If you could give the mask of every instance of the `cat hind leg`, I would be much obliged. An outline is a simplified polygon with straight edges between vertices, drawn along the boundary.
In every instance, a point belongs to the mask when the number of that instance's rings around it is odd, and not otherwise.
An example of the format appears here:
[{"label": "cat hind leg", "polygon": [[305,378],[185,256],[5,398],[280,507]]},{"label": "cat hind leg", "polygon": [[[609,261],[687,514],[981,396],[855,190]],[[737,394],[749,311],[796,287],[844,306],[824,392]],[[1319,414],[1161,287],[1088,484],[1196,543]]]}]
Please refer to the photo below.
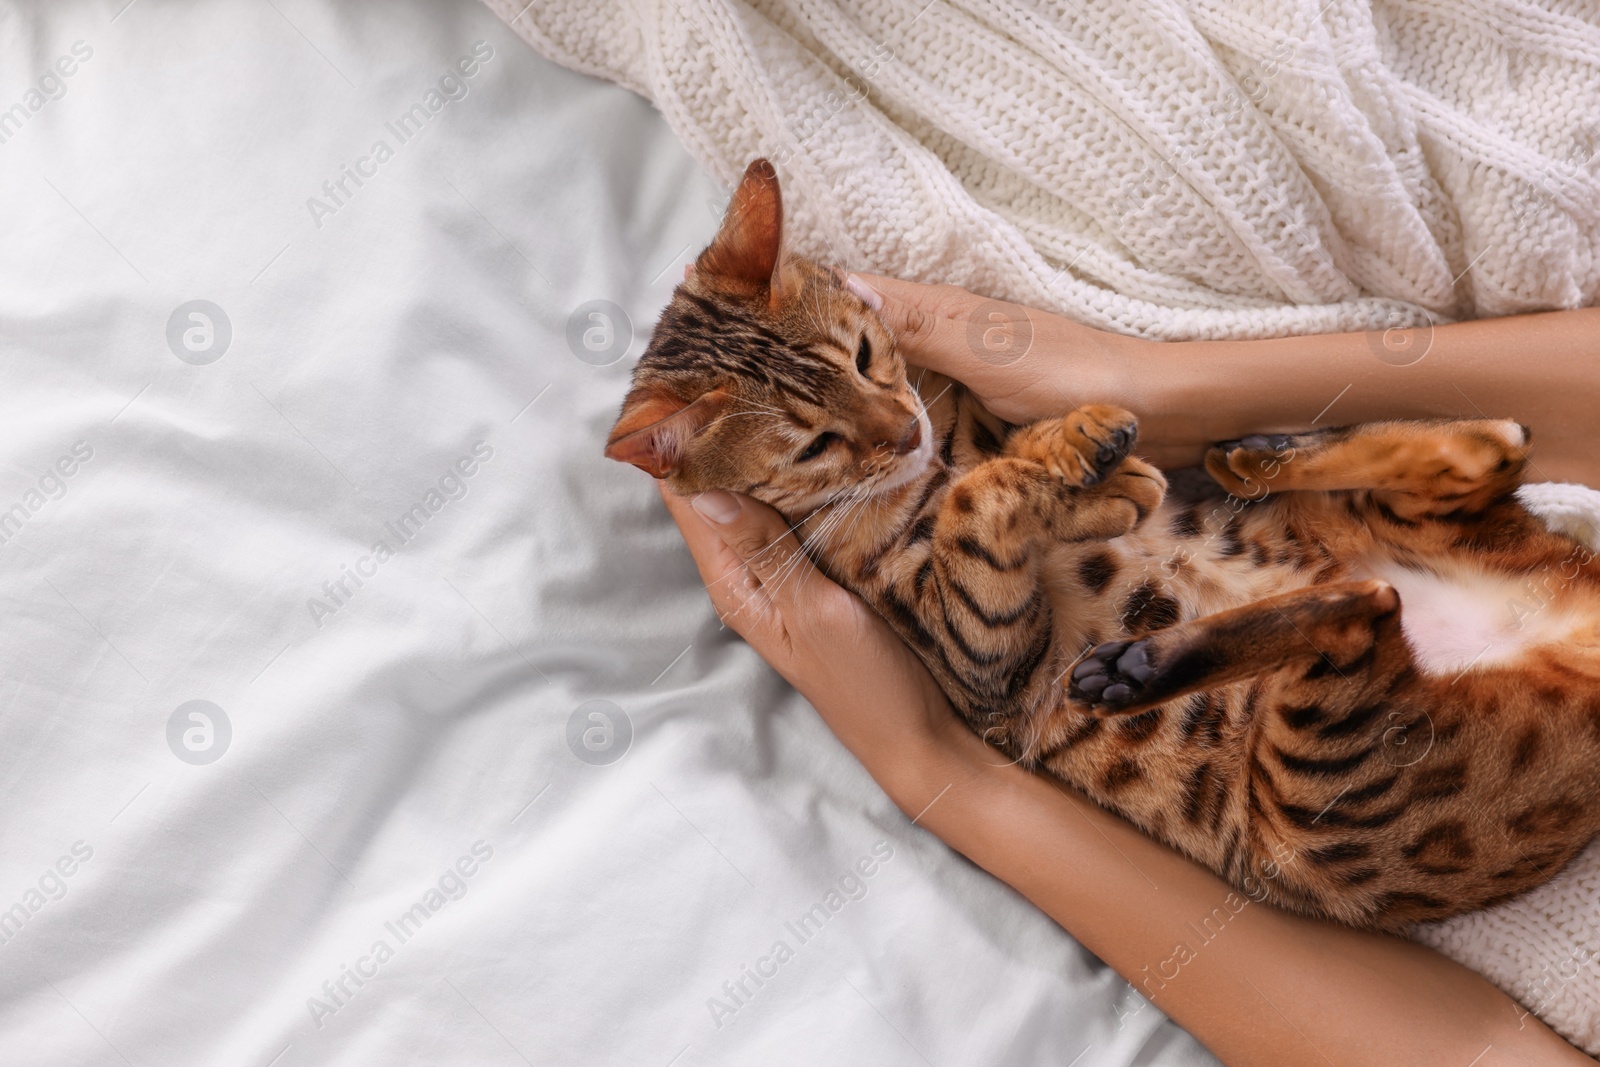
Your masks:
[{"label": "cat hind leg", "polygon": [[1531,435],[1525,426],[1510,420],[1474,420],[1406,420],[1368,423],[1296,434],[1253,435],[1214,445],[1205,455],[1205,468],[1212,478],[1234,495],[1253,501],[1281,491],[1369,491],[1378,505],[1405,522],[1480,514],[1515,489],[1521,480]]},{"label": "cat hind leg", "polygon": [[[1308,675],[1326,672],[1344,676],[1373,655],[1386,634],[1398,641],[1399,596],[1387,582],[1371,580],[1328,584],[1291,592],[1160,629],[1139,639],[1108,642],[1093,647],[1071,670],[1068,696],[1075,701],[1101,713],[1135,713],[1172,699],[1298,665]],[[1408,657],[1402,641],[1398,650]]]}]

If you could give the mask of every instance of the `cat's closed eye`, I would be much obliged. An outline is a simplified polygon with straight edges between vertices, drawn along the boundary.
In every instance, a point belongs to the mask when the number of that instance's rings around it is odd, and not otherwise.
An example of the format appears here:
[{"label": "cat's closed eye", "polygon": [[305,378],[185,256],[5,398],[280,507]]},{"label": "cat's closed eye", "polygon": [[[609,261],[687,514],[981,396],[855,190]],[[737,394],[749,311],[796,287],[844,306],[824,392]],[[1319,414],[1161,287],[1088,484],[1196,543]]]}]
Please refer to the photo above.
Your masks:
[{"label": "cat's closed eye", "polygon": [[841,439],[838,434],[831,432],[824,432],[816,437],[797,457],[797,462],[805,462],[817,458],[834,442]]},{"label": "cat's closed eye", "polygon": [[861,376],[866,377],[872,354],[869,338],[864,334],[861,339],[856,357],[856,366]]}]

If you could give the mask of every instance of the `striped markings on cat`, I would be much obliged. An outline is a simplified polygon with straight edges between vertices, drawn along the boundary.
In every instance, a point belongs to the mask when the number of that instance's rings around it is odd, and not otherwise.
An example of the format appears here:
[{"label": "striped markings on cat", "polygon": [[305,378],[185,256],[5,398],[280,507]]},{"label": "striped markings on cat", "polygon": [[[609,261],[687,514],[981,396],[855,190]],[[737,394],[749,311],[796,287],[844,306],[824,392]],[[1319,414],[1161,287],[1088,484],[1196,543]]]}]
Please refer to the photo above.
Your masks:
[{"label": "striped markings on cat", "polygon": [[[1207,520],[1219,517],[1226,509],[1229,518],[1239,515],[1248,505],[1266,500],[1273,490],[1269,483],[1277,478],[1280,472],[1297,457],[1297,450],[1286,445],[1287,451],[1274,447],[1272,460],[1267,461],[1271,469],[1263,468],[1264,479],[1260,484],[1260,494],[1242,497],[1230,492],[1206,517]],[[1218,530],[1210,532],[1200,547],[1205,547],[1215,540],[1220,533],[1228,528],[1225,522]],[[1202,529],[1207,524],[1203,520]],[[1252,480],[1245,478],[1247,484]]]},{"label": "striped markings on cat", "polygon": [[[1432,753],[1436,735],[1432,716],[1423,711],[1421,720],[1410,719],[1387,728],[1381,736],[1382,758],[1393,767],[1403,769],[1415,766]],[[1497,827],[1505,841],[1529,866],[1544,875],[1543,870],[1512,835],[1502,820],[1491,818],[1484,820]],[[1411,744],[1409,732],[1425,722],[1427,729],[1427,740],[1413,756],[1408,749]],[[1350,787],[1346,786],[1334,798],[1312,822],[1317,821],[1343,797]],[[1444,795],[1450,797],[1462,796],[1464,783],[1458,779]],[[1388,719],[1392,722],[1401,719],[1397,712],[1388,712]]]}]

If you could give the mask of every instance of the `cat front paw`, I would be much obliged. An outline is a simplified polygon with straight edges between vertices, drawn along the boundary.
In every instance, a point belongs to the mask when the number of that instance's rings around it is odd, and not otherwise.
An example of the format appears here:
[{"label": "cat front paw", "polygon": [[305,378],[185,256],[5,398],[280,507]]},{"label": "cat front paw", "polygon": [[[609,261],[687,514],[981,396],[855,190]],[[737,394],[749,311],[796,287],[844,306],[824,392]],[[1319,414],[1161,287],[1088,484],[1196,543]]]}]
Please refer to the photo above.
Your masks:
[{"label": "cat front paw", "polygon": [[1133,510],[1131,529],[1139,525],[1163,503],[1167,487],[1167,480],[1160,470],[1138,457],[1128,457],[1108,476],[1099,492],[1109,497],[1121,498],[1129,503]]},{"label": "cat front paw", "polygon": [[1137,440],[1137,418],[1126,410],[1106,405],[1086,405],[1061,418],[1038,421],[1015,431],[1007,443],[1007,450],[1011,455],[1037,463],[1057,478],[1075,487],[1088,488],[1102,483],[1131,452]]},{"label": "cat front paw", "polygon": [[1146,685],[1156,673],[1151,661],[1151,649],[1148,639],[1106,642],[1096,646],[1073,668],[1068,692],[1071,699],[1101,712],[1119,712],[1142,703]]}]

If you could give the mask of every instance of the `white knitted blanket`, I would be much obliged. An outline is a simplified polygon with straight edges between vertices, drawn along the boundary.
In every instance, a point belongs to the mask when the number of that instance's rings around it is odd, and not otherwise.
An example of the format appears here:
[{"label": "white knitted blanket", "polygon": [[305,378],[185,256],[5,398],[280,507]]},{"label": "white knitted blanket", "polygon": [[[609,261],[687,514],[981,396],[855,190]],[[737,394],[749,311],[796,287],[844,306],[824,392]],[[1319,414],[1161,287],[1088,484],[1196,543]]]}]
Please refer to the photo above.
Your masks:
[{"label": "white knitted blanket", "polygon": [[[486,0],[533,48],[565,65],[618,82],[650,98],[701,162],[730,187],[751,157],[768,156],[780,167],[795,249],[852,267],[967,288],[1065,314],[1094,326],[1159,339],[1236,338],[1366,329],[1376,360],[1409,363],[1417,351],[1386,345],[1385,328],[1593,304],[1600,300],[1600,7],[1591,0],[1419,0],[1399,6],[1347,0],[1072,0],[850,0]],[[1507,905],[1425,929],[1417,937],[1481,972],[1578,1045],[1600,1054],[1600,844],[1550,884]],[[1600,495],[1570,485],[1529,487],[1526,498],[1553,524],[1600,544]]]}]

